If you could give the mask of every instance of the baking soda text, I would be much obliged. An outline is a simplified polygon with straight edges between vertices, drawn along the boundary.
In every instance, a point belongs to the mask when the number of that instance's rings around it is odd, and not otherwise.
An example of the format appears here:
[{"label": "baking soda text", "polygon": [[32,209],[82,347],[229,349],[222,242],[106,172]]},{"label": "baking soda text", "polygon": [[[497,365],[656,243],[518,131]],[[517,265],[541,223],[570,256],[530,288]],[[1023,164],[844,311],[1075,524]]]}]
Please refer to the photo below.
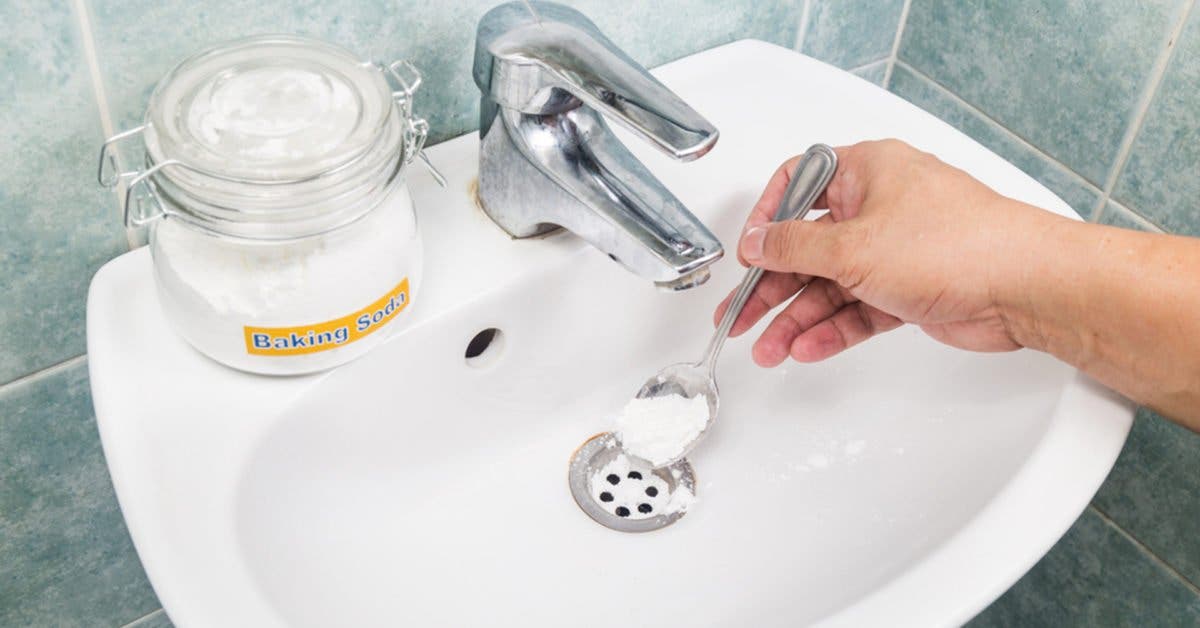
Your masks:
[{"label": "baking soda text", "polygon": [[365,308],[346,316],[333,320],[315,324],[289,327],[244,327],[246,350],[248,354],[266,356],[285,356],[311,353],[333,349],[355,341],[372,333],[389,322],[409,304],[409,290],[408,279],[404,278],[393,290]]}]

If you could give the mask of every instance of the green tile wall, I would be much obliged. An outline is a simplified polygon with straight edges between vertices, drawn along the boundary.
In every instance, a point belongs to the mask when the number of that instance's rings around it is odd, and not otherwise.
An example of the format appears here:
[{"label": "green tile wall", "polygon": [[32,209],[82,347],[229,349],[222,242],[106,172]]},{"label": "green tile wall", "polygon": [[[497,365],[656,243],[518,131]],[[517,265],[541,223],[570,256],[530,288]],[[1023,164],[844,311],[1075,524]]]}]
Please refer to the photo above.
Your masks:
[{"label": "green tile wall", "polygon": [[1115,199],[1141,212],[1147,218],[1170,232],[1200,236],[1200,178],[1197,174],[1200,163],[1200,29],[1200,11],[1193,10],[1164,75],[1160,89],[1150,108],[1113,195]]},{"label": "green tile wall", "polygon": [[901,62],[894,69],[889,86],[890,90],[926,110],[933,113],[1034,177],[1062,198],[1082,216],[1088,216],[1103,193],[1066,167],[1045,157],[1040,151],[991,119],[957,99],[954,94],[914,71]]},{"label": "green tile wall", "polygon": [[1035,141],[1043,150],[1099,186],[1104,183],[1156,57],[1185,0],[1098,0],[1067,2],[1044,2],[1040,0],[988,0],[970,3],[954,0],[913,0],[900,47],[900,57],[1022,137]]},{"label": "green tile wall", "polygon": [[6,163],[0,173],[0,304],[0,385],[80,354],[84,351],[83,316],[87,283],[98,266],[124,250],[125,240],[108,193],[89,183],[95,170],[94,150],[103,136],[81,45],[81,36],[67,3],[32,0],[7,0],[0,4],[0,114],[0,130]]},{"label": "green tile wall", "polygon": [[88,386],[86,362],[79,360],[51,372],[0,389],[0,547],[0,626],[118,626],[154,610],[159,605],[147,582],[124,525],[101,452]]},{"label": "green tile wall", "polygon": [[1200,436],[1164,419],[1143,408],[1138,414],[1127,443],[1109,479],[1099,492],[1094,501],[1095,506],[1194,584],[1200,582],[1200,543],[1196,538],[1197,525],[1200,520]]},{"label": "green tile wall", "polygon": [[1194,589],[1171,573],[1169,569],[1142,550],[1135,541],[1095,509],[1089,507],[1067,533],[1029,573],[986,611],[967,624],[970,628],[1050,626],[1055,628],[1113,626],[1183,627],[1200,625],[1200,600]]},{"label": "green tile wall", "polygon": [[800,52],[845,69],[857,68],[890,56],[895,42],[897,30],[904,6],[904,0],[807,0],[803,30],[798,40]]}]

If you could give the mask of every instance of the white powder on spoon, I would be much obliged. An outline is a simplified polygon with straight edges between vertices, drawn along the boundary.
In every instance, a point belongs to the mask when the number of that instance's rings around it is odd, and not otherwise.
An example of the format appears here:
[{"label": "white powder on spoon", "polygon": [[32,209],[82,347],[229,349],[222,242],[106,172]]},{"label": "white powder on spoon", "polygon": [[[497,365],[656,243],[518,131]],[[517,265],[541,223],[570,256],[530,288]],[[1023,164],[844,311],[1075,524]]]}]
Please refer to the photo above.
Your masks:
[{"label": "white powder on spoon", "polygon": [[628,403],[616,420],[616,435],[624,450],[656,467],[662,466],[681,455],[687,446],[704,430],[709,418],[709,409],[706,396],[698,395],[689,399],[679,395],[666,395],[657,397],[635,398]]}]

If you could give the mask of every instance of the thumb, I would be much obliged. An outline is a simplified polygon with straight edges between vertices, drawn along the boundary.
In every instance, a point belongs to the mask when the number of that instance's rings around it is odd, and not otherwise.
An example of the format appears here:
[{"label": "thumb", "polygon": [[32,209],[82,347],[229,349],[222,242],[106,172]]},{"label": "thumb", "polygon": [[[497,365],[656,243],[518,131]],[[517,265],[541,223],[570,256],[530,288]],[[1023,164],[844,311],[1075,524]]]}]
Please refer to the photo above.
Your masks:
[{"label": "thumb", "polygon": [[769,271],[790,272],[836,279],[843,269],[844,251],[839,242],[846,226],[842,223],[824,220],[814,221],[793,220],[776,223],[768,223],[750,228],[744,232],[739,243],[739,254],[749,264]]}]

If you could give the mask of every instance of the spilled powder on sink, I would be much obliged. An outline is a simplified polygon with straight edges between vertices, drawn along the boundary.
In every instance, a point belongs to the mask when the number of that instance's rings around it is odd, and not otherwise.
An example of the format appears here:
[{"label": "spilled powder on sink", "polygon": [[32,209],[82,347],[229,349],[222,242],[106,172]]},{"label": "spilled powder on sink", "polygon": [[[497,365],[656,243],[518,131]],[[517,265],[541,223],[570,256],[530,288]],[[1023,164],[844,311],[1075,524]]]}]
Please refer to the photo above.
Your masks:
[{"label": "spilled powder on sink", "polygon": [[625,451],[658,467],[680,456],[688,445],[703,431],[708,422],[709,410],[707,399],[701,394],[689,399],[679,395],[665,395],[659,397],[635,398],[628,403],[616,420],[616,435]]},{"label": "spilled powder on sink", "polygon": [[690,508],[696,501],[695,495],[684,485],[678,484],[671,493],[665,512],[669,514],[684,512]]}]

